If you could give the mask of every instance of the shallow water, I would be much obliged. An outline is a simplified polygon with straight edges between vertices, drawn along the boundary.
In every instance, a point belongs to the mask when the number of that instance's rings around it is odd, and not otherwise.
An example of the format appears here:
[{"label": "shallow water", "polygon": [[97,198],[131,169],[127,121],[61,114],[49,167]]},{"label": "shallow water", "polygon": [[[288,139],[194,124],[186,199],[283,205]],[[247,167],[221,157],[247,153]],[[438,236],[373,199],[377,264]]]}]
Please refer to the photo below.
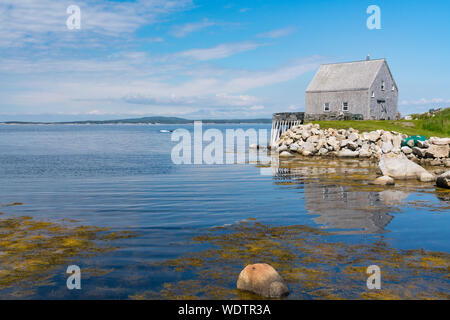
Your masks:
[{"label": "shallow water", "polygon": [[[176,297],[176,293],[160,294],[162,289],[181,280],[194,281],[200,277],[193,266],[181,271],[167,268],[171,260],[185,257],[192,252],[202,253],[213,245],[210,241],[196,242],[191,239],[209,233],[212,227],[223,226],[233,228],[250,218],[266,226],[307,226],[332,234],[316,236],[320,244],[332,241],[349,246],[369,246],[381,242],[391,250],[413,250],[420,249],[450,253],[450,194],[429,184],[420,184],[416,182],[398,182],[395,187],[377,187],[366,184],[376,177],[376,163],[353,160],[340,161],[313,159],[295,159],[280,161],[265,154],[260,163],[224,165],[175,165],[171,160],[171,133],[160,133],[162,129],[172,130],[181,127],[170,125],[0,125],[0,204],[19,202],[23,205],[0,207],[1,219],[28,216],[35,220],[61,223],[61,219],[74,219],[71,224],[109,228],[113,231],[132,231],[136,236],[112,241],[118,248],[91,256],[75,255],[50,271],[42,270],[42,277],[49,277],[50,282],[35,284],[24,290],[19,283],[0,289],[0,298],[131,298]],[[67,290],[67,264],[78,264],[82,271],[82,290]],[[232,289],[237,273],[220,275],[228,277],[225,282],[212,278],[206,280],[224,289]],[[209,125],[220,130],[241,128],[270,129],[268,125]],[[435,275],[444,286],[439,292],[448,294],[449,280],[448,276]],[[315,298],[298,287],[289,298]],[[236,273],[244,260],[234,258],[229,261]],[[341,287],[336,270],[336,278],[327,282],[326,286]],[[104,270],[83,277],[83,270]],[[365,278],[361,282],[361,292],[365,292]],[[350,261],[340,261],[346,268]],[[191,131],[193,126],[181,126]],[[304,262],[288,260],[298,265]],[[401,285],[406,278],[395,282]]]}]

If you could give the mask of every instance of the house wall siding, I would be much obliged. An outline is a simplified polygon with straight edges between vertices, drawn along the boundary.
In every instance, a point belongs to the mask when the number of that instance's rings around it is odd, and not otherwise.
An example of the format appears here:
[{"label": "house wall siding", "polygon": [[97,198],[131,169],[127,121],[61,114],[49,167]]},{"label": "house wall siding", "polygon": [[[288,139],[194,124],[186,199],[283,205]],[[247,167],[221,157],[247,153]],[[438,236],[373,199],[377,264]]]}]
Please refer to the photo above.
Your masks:
[{"label": "house wall siding", "polygon": [[306,101],[306,114],[324,114],[324,104],[328,102],[330,105],[330,112],[341,112],[343,102],[348,102],[349,107],[348,112],[355,114],[363,114],[364,119],[368,119],[370,115],[369,112],[369,108],[368,104],[369,94],[368,90],[360,90],[356,91],[325,92],[306,92],[305,97]]},{"label": "house wall siding", "polygon": [[[398,89],[395,85],[393,78],[391,76],[387,66],[383,64],[376,77],[370,89],[370,116],[368,119],[378,120],[381,119],[390,120],[396,119],[398,111]],[[380,105],[378,102],[380,99],[385,101],[384,105],[386,109],[386,113],[383,113]],[[382,81],[385,81],[385,89],[384,91],[381,89]],[[396,90],[392,91],[392,88],[393,84]],[[374,97],[372,97],[372,92],[374,92]]]}]

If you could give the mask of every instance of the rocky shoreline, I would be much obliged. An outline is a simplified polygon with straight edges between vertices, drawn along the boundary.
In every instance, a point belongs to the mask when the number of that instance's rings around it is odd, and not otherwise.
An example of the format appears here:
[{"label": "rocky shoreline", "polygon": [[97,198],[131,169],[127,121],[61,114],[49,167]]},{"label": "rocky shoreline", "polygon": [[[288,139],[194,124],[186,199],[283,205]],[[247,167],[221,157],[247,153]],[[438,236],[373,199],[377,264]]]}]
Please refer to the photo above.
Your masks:
[{"label": "rocky shoreline", "polygon": [[309,123],[305,125],[299,125],[292,128],[283,133],[275,146],[276,150],[282,156],[292,156],[296,154],[300,154],[304,156],[322,156],[364,158],[375,158],[380,159],[382,155],[391,153],[396,154],[403,153],[411,160],[417,163],[428,164],[436,166],[440,165],[450,167],[450,138],[441,138],[433,137],[425,141],[416,141],[417,145],[414,145],[414,141],[409,141],[407,146],[402,146],[402,140],[407,138],[407,135],[391,131],[378,130],[370,132],[359,133],[359,131],[354,129],[321,129],[318,124]]},{"label": "rocky shoreline", "polygon": [[[436,166],[450,168],[450,138],[441,138],[433,137],[427,140],[406,140],[409,136],[398,132],[379,130],[368,132],[360,132],[354,129],[321,129],[318,124],[309,123],[305,125],[297,125],[281,134],[280,138],[272,148],[281,157],[287,158],[299,155],[310,157],[314,156],[327,157],[373,159],[379,161],[379,167],[384,176],[396,179],[405,179],[416,178],[424,182],[436,181],[436,177],[420,166],[423,165]],[[379,184],[393,184],[392,179],[384,178],[375,182]]]}]

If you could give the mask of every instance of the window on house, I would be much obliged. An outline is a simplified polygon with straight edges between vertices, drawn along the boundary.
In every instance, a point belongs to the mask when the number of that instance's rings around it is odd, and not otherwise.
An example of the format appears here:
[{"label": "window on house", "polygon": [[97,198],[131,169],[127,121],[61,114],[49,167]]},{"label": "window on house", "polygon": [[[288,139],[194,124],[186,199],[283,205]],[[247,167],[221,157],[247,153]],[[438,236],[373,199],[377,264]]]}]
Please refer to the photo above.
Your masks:
[{"label": "window on house", "polygon": [[343,102],[342,106],[342,110],[345,112],[347,112],[349,110],[348,106],[348,102]]},{"label": "window on house", "polygon": [[381,88],[382,91],[386,90],[385,89],[385,81],[382,81]]},{"label": "window on house", "polygon": [[324,104],[324,111],[326,112],[330,111],[330,107],[328,102]]},{"label": "window on house", "polygon": [[392,87],[392,91],[395,91],[395,86],[393,85]]},{"label": "window on house", "polygon": [[373,99],[375,96],[375,94],[373,90],[371,96]]}]

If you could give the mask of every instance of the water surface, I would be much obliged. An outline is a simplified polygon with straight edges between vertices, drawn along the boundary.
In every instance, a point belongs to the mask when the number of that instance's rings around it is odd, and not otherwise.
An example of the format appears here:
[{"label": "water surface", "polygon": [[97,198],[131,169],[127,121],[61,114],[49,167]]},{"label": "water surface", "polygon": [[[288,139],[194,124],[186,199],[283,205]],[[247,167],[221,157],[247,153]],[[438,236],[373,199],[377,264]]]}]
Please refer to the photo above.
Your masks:
[{"label": "water surface", "polygon": [[[400,182],[394,187],[373,187],[366,184],[376,177],[376,164],[354,160],[342,161],[303,159],[279,161],[267,155],[261,163],[222,165],[175,165],[171,160],[171,149],[175,143],[170,141],[171,133],[160,133],[161,128],[171,130],[181,127],[172,125],[2,125],[0,129],[0,204],[19,202],[24,204],[0,208],[3,214],[0,218],[28,216],[37,221],[60,222],[64,219],[73,219],[72,224],[110,228],[111,231],[130,231],[137,235],[113,242],[120,248],[89,257],[71,256],[70,263],[87,269],[97,268],[105,271],[82,280],[82,290],[67,291],[65,265],[61,265],[50,272],[51,283],[35,286],[30,290],[21,289],[20,285],[0,289],[0,297],[5,298],[23,297],[28,298],[130,298],[149,291],[158,293],[168,284],[199,277],[191,270],[179,272],[157,265],[210,247],[211,243],[192,242],[192,238],[208,233],[214,226],[235,226],[252,220],[267,226],[284,226],[301,225],[332,233],[330,237],[318,235],[320,241],[334,241],[350,245],[369,245],[381,241],[392,250],[420,249],[450,253],[450,209],[449,194],[440,189],[438,193],[432,184],[420,184],[416,182]],[[247,125],[208,125],[220,130],[241,128],[270,129],[267,125]],[[231,274],[222,288],[231,289],[237,275]],[[311,298],[304,292],[296,291],[289,298]],[[439,278],[444,285],[448,285],[448,277]],[[192,126],[180,126],[192,131]],[[366,283],[361,283],[362,292]]]}]

